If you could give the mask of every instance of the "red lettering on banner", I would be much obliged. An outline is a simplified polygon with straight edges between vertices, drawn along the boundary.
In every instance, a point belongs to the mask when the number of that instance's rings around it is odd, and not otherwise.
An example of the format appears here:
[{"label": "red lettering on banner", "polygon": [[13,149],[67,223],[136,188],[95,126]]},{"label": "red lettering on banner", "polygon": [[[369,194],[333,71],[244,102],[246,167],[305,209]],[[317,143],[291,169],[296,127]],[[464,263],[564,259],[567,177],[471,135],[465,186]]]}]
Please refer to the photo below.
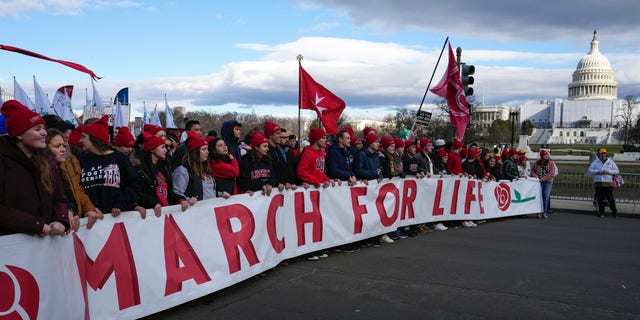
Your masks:
[{"label": "red lettering on banner", "polygon": [[322,221],[322,216],[319,209],[320,197],[320,192],[316,190],[309,192],[312,207],[312,211],[306,213],[305,209],[304,192],[296,192],[294,195],[294,206],[297,232],[298,242],[298,246],[302,246],[306,244],[305,230],[304,225],[307,223],[312,223],[312,242],[322,242],[322,232],[323,228]]},{"label": "red lettering on banner", "polygon": [[88,319],[89,315],[89,309],[87,289],[87,284],[94,290],[101,289],[112,274],[114,274],[118,301],[120,310],[136,305],[140,304],[140,297],[138,279],[133,255],[124,223],[120,222],[114,224],[111,233],[94,261],[87,254],[83,243],[78,237],[76,233],[73,233],[75,258],[79,273],[81,286],[83,291],[85,306],[85,318]]},{"label": "red lettering on banner", "polygon": [[483,202],[483,198],[481,190],[482,190],[483,183],[480,180],[477,185],[477,199],[480,211],[480,214],[484,214],[485,212],[482,202]]},{"label": "red lettering on banner", "polygon": [[471,202],[476,200],[476,198],[473,192],[474,189],[476,185],[476,181],[470,179],[467,183],[467,187],[466,191],[465,202],[464,214],[470,214],[470,208]]},{"label": "red lettering on banner", "polygon": [[285,241],[283,236],[280,240],[277,237],[277,231],[276,227],[277,225],[276,216],[278,207],[282,207],[284,200],[284,195],[280,194],[276,194],[272,199],[269,208],[268,208],[266,225],[267,229],[267,233],[272,247],[276,253],[280,253],[284,250],[286,246]]},{"label": "red lettering on banner", "polygon": [[415,218],[413,203],[415,201],[417,194],[417,185],[415,180],[411,180],[407,179],[408,180],[403,180],[403,191],[402,208],[401,213],[400,220],[411,219]]},{"label": "red lettering on banner", "polygon": [[440,206],[442,194],[443,184],[443,180],[439,179],[438,181],[437,179],[437,184],[434,202],[432,213],[432,217],[433,216],[443,215],[444,211],[444,209]]},{"label": "red lettering on banner", "polygon": [[458,196],[459,192],[458,191],[460,184],[461,180],[457,179],[455,180],[454,181],[454,186],[453,193],[451,201],[451,205],[450,214],[453,215],[457,213],[457,208]]},{"label": "red lettering on banner", "polygon": [[[165,295],[166,296],[182,290],[182,283],[187,280],[192,279],[198,284],[202,284],[211,280],[194,250],[182,231],[175,221],[172,215],[166,215],[164,221],[164,249],[166,276]],[[180,267],[180,262],[182,262],[183,267]]]},{"label": "red lettering on banner", "polygon": [[[399,192],[395,185],[391,183],[382,185],[378,192],[378,196],[376,199],[376,206],[380,220],[383,226],[387,227],[392,225],[396,220],[398,216],[399,206]],[[393,213],[391,217],[387,216],[387,212],[384,203],[387,194],[391,193],[394,197]]]},{"label": "red lettering on banner", "polygon": [[[238,204],[231,205],[214,208],[218,230],[221,238],[226,255],[230,274],[232,274],[241,270],[240,261],[240,255],[239,248],[242,248],[245,256],[250,265],[252,266],[260,262],[257,256],[256,251],[251,239],[255,231],[255,221],[252,212],[245,206]],[[230,221],[234,218],[240,220],[241,229],[234,232]]]},{"label": "red lettering on banner", "polygon": [[351,198],[352,208],[354,215],[354,235],[357,234],[362,233],[362,229],[363,225],[362,215],[367,214],[367,209],[365,204],[359,204],[358,197],[367,195],[367,187],[350,187]]},{"label": "red lettering on banner", "polygon": [[0,319],[4,320],[15,319],[22,319],[24,315],[29,319],[37,319],[39,310],[39,287],[37,281],[29,271],[19,267],[11,265],[6,265],[0,268],[0,288],[2,288],[0,295]]}]

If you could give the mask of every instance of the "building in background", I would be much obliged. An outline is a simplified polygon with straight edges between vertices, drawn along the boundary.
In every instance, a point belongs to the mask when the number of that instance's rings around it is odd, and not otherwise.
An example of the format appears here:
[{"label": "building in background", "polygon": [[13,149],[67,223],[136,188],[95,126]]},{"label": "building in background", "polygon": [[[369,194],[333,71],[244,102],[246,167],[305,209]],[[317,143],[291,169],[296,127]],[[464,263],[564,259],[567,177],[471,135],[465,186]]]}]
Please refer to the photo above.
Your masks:
[{"label": "building in background", "polygon": [[536,128],[528,141],[532,144],[621,144],[623,120],[620,116],[624,100],[618,99],[617,94],[617,84],[614,79],[614,73],[609,61],[599,50],[599,42],[597,38],[597,33],[595,29],[589,53],[579,61],[568,86],[568,96],[566,100],[556,99],[549,101],[542,101],[537,104],[527,104],[520,106],[520,121],[530,120],[535,128]]}]

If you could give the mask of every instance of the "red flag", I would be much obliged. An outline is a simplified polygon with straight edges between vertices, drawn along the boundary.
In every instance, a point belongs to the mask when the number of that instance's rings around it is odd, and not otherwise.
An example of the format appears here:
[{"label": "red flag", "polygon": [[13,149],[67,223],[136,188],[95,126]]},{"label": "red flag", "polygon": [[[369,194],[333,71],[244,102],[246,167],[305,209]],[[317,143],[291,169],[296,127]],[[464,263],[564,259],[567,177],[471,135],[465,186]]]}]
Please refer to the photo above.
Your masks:
[{"label": "red flag", "polygon": [[55,62],[62,64],[66,66],[88,74],[95,80],[100,79],[100,77],[97,77],[94,72],[79,64],[72,62],[63,60],[53,59],[43,55],[34,52],[19,48],[5,45],[0,45],[0,49],[15,52],[34,57]]},{"label": "red flag", "polygon": [[321,122],[326,130],[327,134],[334,134],[338,132],[338,121],[341,114],[346,107],[345,102],[323,86],[317,82],[299,65],[300,82],[299,97],[300,109],[315,110]]},{"label": "red flag", "polygon": [[464,93],[464,89],[461,80],[460,73],[450,42],[449,44],[449,61],[446,73],[443,76],[439,83],[433,88],[430,91],[437,95],[445,98],[449,109],[450,121],[452,126],[456,127],[458,133],[458,137],[462,140],[467,126],[470,120],[470,110]]}]

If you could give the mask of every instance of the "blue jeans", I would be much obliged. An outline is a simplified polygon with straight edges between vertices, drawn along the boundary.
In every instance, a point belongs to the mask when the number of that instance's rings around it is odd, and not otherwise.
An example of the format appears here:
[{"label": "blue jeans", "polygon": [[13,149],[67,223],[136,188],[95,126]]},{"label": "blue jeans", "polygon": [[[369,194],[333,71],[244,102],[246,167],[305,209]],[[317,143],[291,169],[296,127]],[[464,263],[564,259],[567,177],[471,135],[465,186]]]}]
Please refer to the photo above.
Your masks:
[{"label": "blue jeans", "polygon": [[543,213],[547,213],[549,209],[550,205],[550,196],[553,184],[552,182],[541,182],[542,199],[543,203]]}]

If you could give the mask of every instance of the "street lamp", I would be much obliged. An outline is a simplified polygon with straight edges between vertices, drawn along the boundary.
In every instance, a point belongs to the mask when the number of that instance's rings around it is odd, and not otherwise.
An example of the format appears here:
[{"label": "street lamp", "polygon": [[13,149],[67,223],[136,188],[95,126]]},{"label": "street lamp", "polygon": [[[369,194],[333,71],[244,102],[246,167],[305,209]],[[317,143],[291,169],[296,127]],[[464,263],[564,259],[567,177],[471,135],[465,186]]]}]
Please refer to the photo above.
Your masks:
[{"label": "street lamp", "polygon": [[518,114],[517,112],[510,112],[509,115],[511,122],[511,148],[514,148],[514,138],[515,124],[516,118]]}]

